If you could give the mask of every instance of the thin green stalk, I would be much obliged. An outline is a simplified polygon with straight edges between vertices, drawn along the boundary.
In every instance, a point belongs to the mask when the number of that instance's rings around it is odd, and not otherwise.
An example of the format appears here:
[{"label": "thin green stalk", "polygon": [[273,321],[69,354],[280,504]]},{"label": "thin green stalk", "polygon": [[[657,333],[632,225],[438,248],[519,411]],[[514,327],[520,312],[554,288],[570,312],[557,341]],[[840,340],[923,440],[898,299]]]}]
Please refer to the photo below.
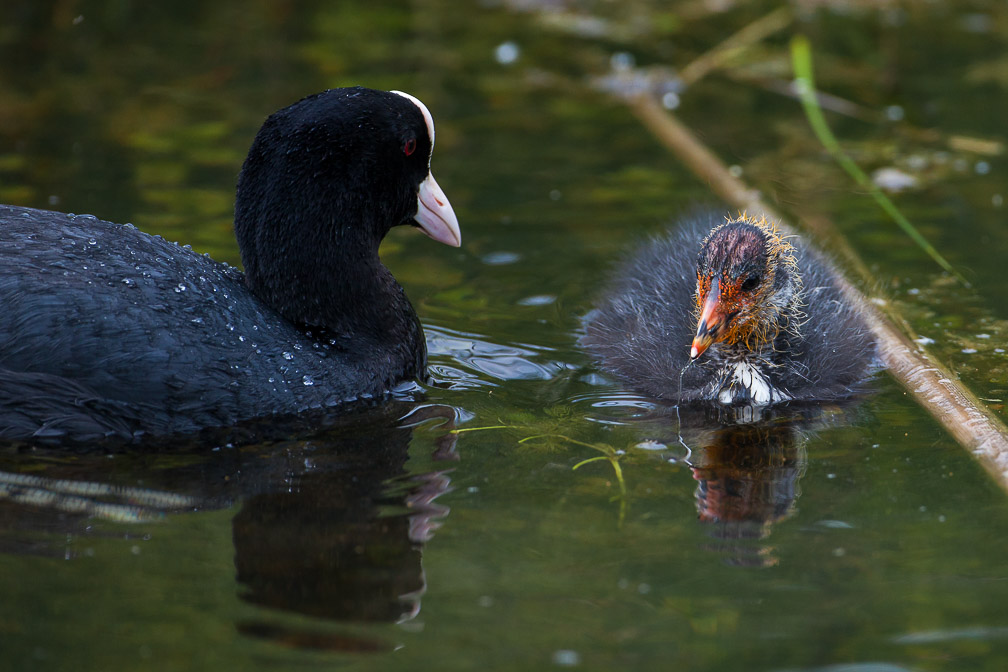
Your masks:
[{"label": "thin green stalk", "polygon": [[451,430],[447,433],[452,434],[458,434],[471,432],[476,431],[481,431],[495,429],[505,429],[510,427],[507,425],[498,425],[496,426],[486,426],[480,427],[462,428]]},{"label": "thin green stalk", "polygon": [[585,465],[594,462],[602,460],[608,460],[609,456],[603,455],[594,457],[583,460],[572,466],[572,470],[576,470]]},{"label": "thin green stalk", "polygon": [[[614,472],[619,490],[619,494],[613,498],[620,501],[619,525],[622,526],[627,512],[627,489],[619,460],[620,454],[607,444],[593,444],[568,437],[564,435],[549,433],[525,436],[517,442],[521,444],[539,439],[558,439],[578,446],[587,447],[603,454],[583,460],[573,466],[571,470],[577,470],[584,465],[603,460],[608,461]],[[475,427],[452,430],[451,433],[456,434],[467,432],[513,428],[507,425],[491,426]]]},{"label": "thin green stalk", "polygon": [[792,63],[795,74],[796,91],[811,127],[821,143],[838,163],[854,180],[858,185],[866,189],[883,210],[896,222],[898,226],[942,268],[954,276],[965,286],[970,286],[967,280],[932,246],[902,214],[891,200],[880,190],[852,159],[843,152],[838,141],[830,129],[818,103],[813,74],[811,46],[807,38],[800,35],[794,37],[791,42]]},{"label": "thin green stalk", "polygon": [[541,434],[522,438],[518,443],[522,443],[536,439],[545,438],[559,439],[577,445],[590,448],[602,453],[601,455],[583,460],[573,466],[571,470],[576,470],[586,464],[601,460],[606,460],[610,462],[616,476],[619,489],[622,497],[626,498],[626,487],[621,468],[619,464],[619,456],[615,450],[610,446],[606,444],[593,444],[571,438],[563,435],[555,434]]}]

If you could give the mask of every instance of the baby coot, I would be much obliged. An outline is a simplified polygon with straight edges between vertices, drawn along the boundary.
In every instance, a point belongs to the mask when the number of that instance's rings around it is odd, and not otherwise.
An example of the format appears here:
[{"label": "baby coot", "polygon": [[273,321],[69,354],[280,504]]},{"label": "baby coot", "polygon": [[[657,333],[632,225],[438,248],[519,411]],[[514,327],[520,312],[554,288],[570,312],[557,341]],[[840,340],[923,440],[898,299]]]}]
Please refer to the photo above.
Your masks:
[{"label": "baby coot", "polygon": [[674,401],[711,401],[729,405],[765,406],[786,401],[825,401],[849,397],[857,391],[875,357],[874,341],[860,313],[843,297],[829,263],[797,237],[783,237],[771,222],[742,215],[725,220],[710,212],[690,219],[660,239],[653,240],[625,262],[606,293],[586,318],[582,344],[604,368],[645,394]]},{"label": "baby coot", "polygon": [[429,170],[435,131],[430,111],[412,95],[359,88],[332,89],[306,98],[269,116],[256,136],[238,179],[234,224],[245,273],[156,236],[97,218],[0,205],[0,438],[80,440],[111,436],[133,439],[146,434],[171,434],[229,425],[243,419],[334,406],[356,399],[382,396],[399,383],[424,374],[427,352],[422,328],[408,298],[378,256],[379,243],[392,227],[409,223],[439,242],[458,247],[461,235],[453,209]]}]

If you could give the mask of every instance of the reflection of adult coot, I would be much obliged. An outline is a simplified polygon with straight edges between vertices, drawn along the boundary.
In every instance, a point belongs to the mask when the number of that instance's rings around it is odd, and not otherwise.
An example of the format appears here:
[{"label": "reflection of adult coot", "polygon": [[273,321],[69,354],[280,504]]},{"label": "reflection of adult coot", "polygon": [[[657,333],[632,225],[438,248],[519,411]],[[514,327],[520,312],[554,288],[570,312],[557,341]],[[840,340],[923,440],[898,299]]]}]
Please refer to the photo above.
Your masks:
[{"label": "reflection of adult coot", "polygon": [[381,424],[322,436],[300,446],[285,469],[272,472],[269,487],[246,499],[232,523],[238,581],[245,587],[243,598],[256,604],[329,619],[364,621],[397,621],[415,614],[425,585],[421,561],[421,545],[430,536],[431,519],[447,512],[431,501],[447,487],[447,479],[439,473],[407,477],[405,468],[412,429]]},{"label": "reflection of adult coot", "polygon": [[[341,621],[399,621],[418,612],[425,583],[421,561],[422,547],[448,510],[433,501],[449,487],[443,473],[411,475],[405,470],[413,424],[433,416],[454,418],[453,408],[423,407],[411,412],[408,403],[389,403],[380,407],[331,416],[293,416],[264,423],[246,423],[219,435],[202,433],[199,445],[159,443],[156,454],[146,444],[142,451],[111,454],[100,452],[79,452],[67,460],[63,450],[38,448],[28,453],[6,452],[0,470],[0,552],[64,555],[63,541],[68,534],[86,538],[92,518],[133,521],[241,504],[232,524],[236,576],[243,599],[263,607]],[[309,632],[269,615],[239,623],[242,632],[297,646],[363,650],[386,648],[384,643],[327,632]],[[454,459],[453,435],[445,435],[433,459]],[[51,549],[40,542],[40,532],[54,541]]]}]

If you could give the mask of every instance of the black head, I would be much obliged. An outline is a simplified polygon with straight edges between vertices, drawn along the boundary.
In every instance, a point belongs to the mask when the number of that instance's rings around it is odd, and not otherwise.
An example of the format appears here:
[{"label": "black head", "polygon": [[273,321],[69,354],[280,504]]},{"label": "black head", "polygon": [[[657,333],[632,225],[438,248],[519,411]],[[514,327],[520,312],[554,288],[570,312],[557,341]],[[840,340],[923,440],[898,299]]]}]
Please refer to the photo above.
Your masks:
[{"label": "black head", "polygon": [[434,143],[434,127],[430,113],[420,101],[406,94],[355,87],[329,90],[303,99],[271,115],[259,130],[239,176],[236,203],[235,229],[250,289],[292,320],[319,323],[308,304],[328,301],[321,294],[349,292],[354,282],[367,280],[368,270],[355,267],[362,265],[378,266],[377,251],[382,238],[394,226],[413,223],[436,240],[458,246],[460,239],[457,221],[450,205],[430,173],[430,158]]}]

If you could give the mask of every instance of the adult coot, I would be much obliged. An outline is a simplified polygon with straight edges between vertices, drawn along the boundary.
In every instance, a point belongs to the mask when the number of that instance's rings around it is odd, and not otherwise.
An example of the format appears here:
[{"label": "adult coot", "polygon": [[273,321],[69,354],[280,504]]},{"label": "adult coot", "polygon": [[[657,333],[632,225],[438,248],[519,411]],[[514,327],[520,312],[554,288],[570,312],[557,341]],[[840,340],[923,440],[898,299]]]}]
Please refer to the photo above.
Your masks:
[{"label": "adult coot", "polygon": [[392,227],[409,223],[439,242],[458,247],[461,239],[456,216],[429,169],[435,134],[431,114],[421,101],[405,93],[344,87],[312,95],[270,116],[257,134],[238,178],[234,226],[246,273],[132,227],[96,218],[0,205],[0,437],[82,440],[112,435],[120,437],[187,432],[259,416],[337,405],[356,399],[382,396],[398,383],[423,374],[426,363],[425,337],[413,307],[378,255],[379,243]]},{"label": "adult coot", "polygon": [[675,401],[710,401],[733,405],[763,406],[786,401],[820,401],[840,399],[856,393],[874,359],[874,341],[857,308],[846,301],[836,283],[834,269],[798,237],[783,237],[771,222],[742,215],[726,220],[710,212],[685,221],[664,237],[652,241],[627,260],[596,307],[585,319],[584,347],[600,361],[602,367],[645,394]]}]

